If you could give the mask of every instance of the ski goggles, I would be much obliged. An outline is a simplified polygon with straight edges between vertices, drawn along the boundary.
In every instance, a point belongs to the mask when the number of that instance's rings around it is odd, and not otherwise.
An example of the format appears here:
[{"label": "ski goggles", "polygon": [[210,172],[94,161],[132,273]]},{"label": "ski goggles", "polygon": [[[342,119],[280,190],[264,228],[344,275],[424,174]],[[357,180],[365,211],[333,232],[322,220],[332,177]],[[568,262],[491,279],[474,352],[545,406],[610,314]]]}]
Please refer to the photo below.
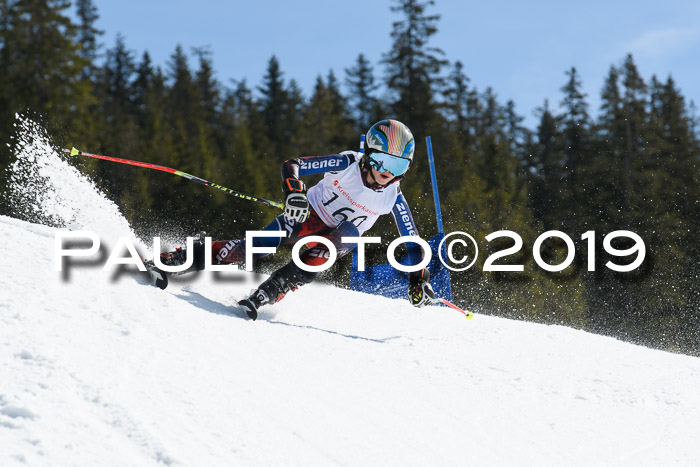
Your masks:
[{"label": "ski goggles", "polygon": [[401,176],[407,171],[410,165],[411,161],[408,159],[391,155],[386,153],[378,152],[370,152],[368,158],[370,165],[376,170],[381,173],[388,171],[392,173],[395,176]]}]

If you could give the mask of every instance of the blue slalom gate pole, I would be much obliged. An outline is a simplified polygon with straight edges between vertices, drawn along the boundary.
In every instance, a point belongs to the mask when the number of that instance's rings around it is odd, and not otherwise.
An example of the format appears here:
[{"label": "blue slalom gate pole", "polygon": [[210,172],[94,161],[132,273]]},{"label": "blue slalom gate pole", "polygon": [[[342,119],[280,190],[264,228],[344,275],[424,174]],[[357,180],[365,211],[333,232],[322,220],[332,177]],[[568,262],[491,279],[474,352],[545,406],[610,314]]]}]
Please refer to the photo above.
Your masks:
[{"label": "blue slalom gate pole", "polygon": [[433,151],[431,141],[431,137],[427,135],[426,140],[428,154],[432,186],[433,190],[433,194],[436,212],[438,232],[440,234],[444,234],[440,202],[437,184],[437,180],[434,162]]},{"label": "blue slalom gate pole", "polygon": [[[438,231],[438,235],[434,238],[436,251],[439,256],[441,252],[444,259],[446,253],[444,244],[438,251],[439,242],[445,237],[437,181],[431,137],[427,135],[426,140],[433,193]],[[430,280],[435,284],[435,290],[448,300],[452,300],[451,285],[449,270],[438,260],[434,259],[431,266],[431,276],[435,278]]]}]

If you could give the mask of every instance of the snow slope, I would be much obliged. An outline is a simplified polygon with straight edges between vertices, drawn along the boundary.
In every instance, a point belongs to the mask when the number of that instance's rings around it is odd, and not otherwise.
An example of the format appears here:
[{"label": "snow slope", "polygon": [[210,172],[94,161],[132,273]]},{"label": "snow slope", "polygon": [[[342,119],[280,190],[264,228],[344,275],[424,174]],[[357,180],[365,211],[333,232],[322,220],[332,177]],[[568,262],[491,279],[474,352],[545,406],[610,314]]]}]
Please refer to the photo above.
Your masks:
[{"label": "snow slope", "polygon": [[[527,465],[578,466],[603,465],[696,465],[700,456],[700,359],[648,349],[563,327],[532,324],[478,315],[471,322],[446,307],[415,309],[408,303],[315,284],[303,287],[273,307],[265,307],[255,323],[231,306],[259,280],[238,272],[221,279],[202,274],[194,280],[174,282],[165,292],[144,284],[141,275],[105,273],[96,265],[71,267],[67,275],[54,271],[54,239],[57,229],[0,216],[0,239],[5,267],[0,278],[0,465],[148,466],[153,465]],[[28,175],[43,185],[45,198],[32,204],[42,213],[61,217],[73,227],[92,230],[105,239],[132,234],[117,209],[35,137],[17,157],[24,160],[33,153],[33,167],[51,165],[49,173]],[[56,199],[81,201],[81,210],[62,214],[52,206]]]}]

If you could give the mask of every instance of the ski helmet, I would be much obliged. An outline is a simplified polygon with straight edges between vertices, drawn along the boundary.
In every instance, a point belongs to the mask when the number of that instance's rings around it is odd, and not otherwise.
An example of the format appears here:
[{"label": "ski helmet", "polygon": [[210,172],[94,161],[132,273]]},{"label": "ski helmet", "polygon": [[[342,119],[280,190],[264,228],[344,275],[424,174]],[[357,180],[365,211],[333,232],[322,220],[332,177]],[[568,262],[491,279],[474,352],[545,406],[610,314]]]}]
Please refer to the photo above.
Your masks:
[{"label": "ski helmet", "polygon": [[370,128],[366,135],[365,142],[366,147],[362,162],[362,171],[368,171],[372,167],[381,172],[390,171],[394,176],[390,183],[394,183],[402,178],[412,163],[415,146],[413,135],[407,126],[396,120],[387,119],[376,123]]}]

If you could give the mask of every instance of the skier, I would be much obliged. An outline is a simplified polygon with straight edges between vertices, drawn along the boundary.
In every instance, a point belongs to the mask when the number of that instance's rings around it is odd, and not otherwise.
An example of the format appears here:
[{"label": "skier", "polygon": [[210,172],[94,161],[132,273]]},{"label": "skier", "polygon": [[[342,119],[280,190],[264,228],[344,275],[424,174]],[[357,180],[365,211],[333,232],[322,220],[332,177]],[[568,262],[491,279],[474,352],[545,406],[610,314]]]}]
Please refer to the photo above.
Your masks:
[{"label": "skier", "polygon": [[[285,209],[263,230],[287,232],[285,237],[270,237],[254,238],[255,247],[277,247],[295,242],[304,236],[317,235],[328,239],[335,247],[339,258],[353,250],[354,244],[341,243],[341,237],[357,237],[372,227],[380,215],[392,213],[401,236],[419,235],[409,208],[400,188],[400,182],[412,162],[415,145],[414,139],[408,127],[396,120],[382,120],[371,127],[367,133],[365,154],[349,150],[331,155],[295,158],[285,161],[282,167],[283,189]],[[258,308],[266,304],[272,304],[282,299],[286,293],[314,280],[318,273],[305,271],[292,261],[274,272],[248,297],[238,302],[252,320],[256,320]],[[409,274],[408,297],[412,304],[419,307],[431,302],[434,297],[428,269],[423,269]],[[217,264],[241,263],[245,261],[246,240],[212,241],[212,259]],[[329,251],[325,244],[312,244],[300,256],[301,262],[311,266],[323,265],[327,260]],[[182,247],[173,252],[161,253],[161,261],[168,265],[183,265],[187,254]],[[204,269],[204,242],[198,241],[194,243],[194,262],[191,271]],[[418,264],[423,258],[423,251],[415,242],[406,243],[411,264]],[[300,177],[325,172],[324,178],[308,190]],[[256,252],[254,258],[265,255]]]}]

